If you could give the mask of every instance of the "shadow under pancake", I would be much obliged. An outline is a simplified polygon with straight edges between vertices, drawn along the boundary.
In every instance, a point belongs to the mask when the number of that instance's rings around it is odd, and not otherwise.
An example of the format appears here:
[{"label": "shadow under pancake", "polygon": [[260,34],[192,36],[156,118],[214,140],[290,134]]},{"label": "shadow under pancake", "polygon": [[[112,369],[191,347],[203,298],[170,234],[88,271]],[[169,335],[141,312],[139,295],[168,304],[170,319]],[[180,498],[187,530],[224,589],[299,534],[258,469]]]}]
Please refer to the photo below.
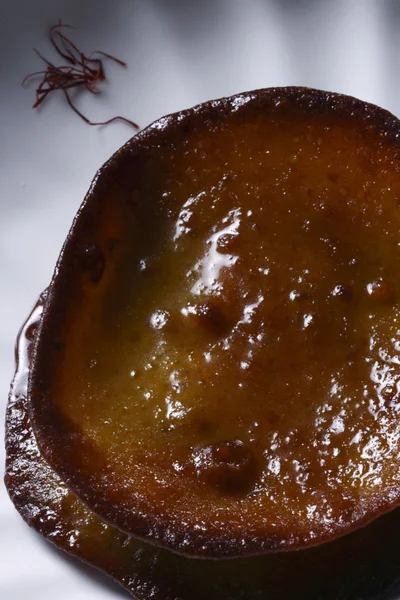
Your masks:
[{"label": "shadow under pancake", "polygon": [[39,543],[45,546],[46,550],[56,557],[57,560],[64,561],[70,569],[78,572],[81,577],[89,579],[92,584],[97,588],[101,588],[109,593],[110,598],[127,598],[131,595],[126,591],[116,582],[103,572],[85,563],[57,547],[45,539],[39,537]]}]

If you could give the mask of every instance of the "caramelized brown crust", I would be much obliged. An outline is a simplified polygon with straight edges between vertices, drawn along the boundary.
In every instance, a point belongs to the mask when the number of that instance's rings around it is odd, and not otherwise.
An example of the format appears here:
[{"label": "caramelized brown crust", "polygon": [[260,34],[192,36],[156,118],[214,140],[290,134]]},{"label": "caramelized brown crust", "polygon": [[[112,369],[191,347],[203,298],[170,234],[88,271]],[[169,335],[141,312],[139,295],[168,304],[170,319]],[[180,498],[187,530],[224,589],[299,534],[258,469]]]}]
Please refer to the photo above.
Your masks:
[{"label": "caramelized brown crust", "polygon": [[[36,347],[30,383],[29,408],[40,450],[61,478],[93,511],[122,530],[179,552],[200,556],[225,557],[306,547],[347,533],[395,506],[399,502],[398,438],[397,295],[400,289],[398,271],[400,218],[397,210],[400,193],[398,121],[389,113],[351,98],[303,88],[264,90],[214,102],[162,119],[134,138],[101,169],[80,210],[63,249],[50,288]],[[207,278],[204,272],[217,245],[218,275]]]},{"label": "caramelized brown crust", "polygon": [[398,559],[400,548],[400,514],[398,510],[384,516],[367,527],[341,539],[317,548],[268,556],[218,561],[189,559],[131,538],[101,521],[70,492],[40,454],[31,427],[26,405],[27,379],[30,352],[41,312],[40,302],[22,329],[17,348],[17,369],[10,393],[7,415],[6,443],[7,447],[6,483],[11,499],[26,522],[59,548],[106,572],[140,600],[228,600],[281,600],[285,598],[296,598],[300,600],[388,600],[393,597],[400,578]]}]

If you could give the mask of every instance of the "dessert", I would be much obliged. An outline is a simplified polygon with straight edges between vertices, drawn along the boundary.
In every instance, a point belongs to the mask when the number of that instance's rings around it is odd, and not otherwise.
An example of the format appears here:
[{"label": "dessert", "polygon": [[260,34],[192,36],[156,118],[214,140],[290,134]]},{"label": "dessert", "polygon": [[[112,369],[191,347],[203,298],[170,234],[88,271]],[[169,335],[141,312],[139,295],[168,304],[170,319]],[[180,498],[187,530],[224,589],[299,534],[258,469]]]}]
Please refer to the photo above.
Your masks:
[{"label": "dessert", "polygon": [[28,399],[33,426],[41,453],[66,483],[95,513],[125,532],[187,555],[224,557],[303,548],[350,532],[394,507],[399,502],[398,436],[398,316],[396,298],[400,286],[398,121],[384,111],[351,98],[316,91],[290,89],[260,91],[210,103],[160,120],[131,140],[101,169],[70,231],[51,282],[34,353]]},{"label": "dessert", "polygon": [[[20,338],[30,340],[30,364],[18,369],[8,408],[6,485],[23,518],[58,545],[107,571],[139,598],[257,598],[261,597],[354,598],[387,592],[395,580],[399,496],[399,363],[400,158],[398,121],[386,111],[346,96],[300,88],[260,90],[212,102],[159,120],[130,141],[99,171],[74,221],[47,292]],[[377,561],[375,547],[389,536],[390,543]]]}]

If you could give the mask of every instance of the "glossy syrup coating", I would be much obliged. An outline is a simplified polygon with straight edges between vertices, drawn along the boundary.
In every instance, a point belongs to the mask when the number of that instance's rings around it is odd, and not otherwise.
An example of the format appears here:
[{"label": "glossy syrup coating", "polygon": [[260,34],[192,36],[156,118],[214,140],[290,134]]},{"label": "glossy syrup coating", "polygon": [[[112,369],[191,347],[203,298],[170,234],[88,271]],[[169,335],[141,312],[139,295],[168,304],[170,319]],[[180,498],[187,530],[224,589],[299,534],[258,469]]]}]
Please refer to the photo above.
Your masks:
[{"label": "glossy syrup coating", "polygon": [[190,559],[136,540],[103,522],[78,500],[54,472],[42,456],[36,444],[27,409],[27,380],[30,364],[32,345],[43,308],[45,293],[23,327],[17,343],[17,368],[10,392],[6,423],[7,460],[5,481],[11,498],[24,520],[56,546],[106,572],[140,600],[228,600],[281,600],[285,598],[296,598],[300,600],[389,600],[398,586],[400,575],[398,560],[400,548],[400,512],[396,510],[382,517],[368,526],[338,540],[318,547],[301,551],[223,561]]},{"label": "glossy syrup coating", "polygon": [[291,88],[255,92],[215,102],[160,120],[131,141],[102,169],[89,193],[69,235],[54,276],[37,341],[30,385],[30,410],[40,450],[66,483],[98,514],[125,531],[180,552],[198,556],[223,557],[306,547],[345,534],[398,504],[399,498],[399,357],[400,161],[398,121],[386,112],[348,97],[309,90]]}]

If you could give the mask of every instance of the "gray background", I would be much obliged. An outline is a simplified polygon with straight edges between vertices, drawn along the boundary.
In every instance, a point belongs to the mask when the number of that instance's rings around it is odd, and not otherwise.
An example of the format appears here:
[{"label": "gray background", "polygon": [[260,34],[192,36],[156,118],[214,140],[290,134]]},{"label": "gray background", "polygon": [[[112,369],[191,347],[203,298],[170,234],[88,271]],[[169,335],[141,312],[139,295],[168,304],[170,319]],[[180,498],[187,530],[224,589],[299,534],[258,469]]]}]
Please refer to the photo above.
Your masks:
[{"label": "gray background", "polygon": [[[46,30],[60,18],[78,28],[73,37],[84,50],[102,49],[124,59],[130,64],[127,71],[113,64],[106,65],[110,85],[104,84],[102,96],[79,95],[76,103],[90,118],[103,120],[119,113],[138,121],[143,127],[159,117],[209,99],[262,87],[286,85],[303,85],[351,94],[384,107],[400,116],[400,0],[0,0],[0,308],[0,416],[2,428],[9,383],[13,372],[13,346],[17,330],[41,291],[50,280],[56,259],[73,218],[97,168],[132,135],[131,129],[121,123],[105,128],[90,128],[71,113],[61,96],[51,98],[40,111],[31,111],[35,85],[24,89],[19,85],[26,74],[42,67],[32,51],[34,46],[52,58]],[[126,596],[118,587],[54,550],[27,528],[13,508],[2,485],[0,491],[0,598],[6,600],[99,600]],[[0,462],[4,461],[4,451],[0,447]]]}]

